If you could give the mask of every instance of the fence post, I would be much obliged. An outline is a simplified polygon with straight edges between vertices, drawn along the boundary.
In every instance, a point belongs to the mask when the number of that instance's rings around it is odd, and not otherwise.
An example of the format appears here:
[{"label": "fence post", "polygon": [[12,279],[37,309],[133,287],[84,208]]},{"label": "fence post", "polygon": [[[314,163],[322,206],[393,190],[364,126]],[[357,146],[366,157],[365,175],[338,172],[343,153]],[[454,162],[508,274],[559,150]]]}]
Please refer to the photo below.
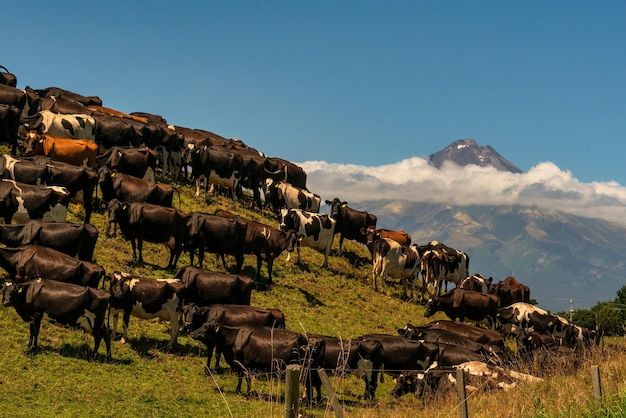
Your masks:
[{"label": "fence post", "polygon": [[284,418],[295,418],[298,412],[299,392],[299,385],[300,365],[289,365],[286,367],[285,388],[285,411]]},{"label": "fence post", "polygon": [[326,373],[322,367],[318,368],[318,373],[326,391],[334,411],[337,418],[344,418],[344,411],[339,401],[336,396],[335,392]]},{"label": "fence post", "polygon": [[459,405],[460,411],[460,418],[468,418],[468,412],[466,395],[465,380],[464,370],[462,368],[458,368],[456,373],[457,393],[457,400]]},{"label": "fence post", "polygon": [[602,393],[600,377],[599,366],[595,365],[591,367],[592,383],[593,387],[595,400],[598,402],[602,402]]}]

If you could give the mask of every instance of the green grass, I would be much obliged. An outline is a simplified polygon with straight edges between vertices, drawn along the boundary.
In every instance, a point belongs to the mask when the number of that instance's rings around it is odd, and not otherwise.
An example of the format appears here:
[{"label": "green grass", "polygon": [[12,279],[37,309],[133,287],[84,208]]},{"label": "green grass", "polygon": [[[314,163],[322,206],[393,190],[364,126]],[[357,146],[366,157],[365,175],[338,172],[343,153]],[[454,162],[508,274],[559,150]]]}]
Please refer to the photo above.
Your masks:
[{"label": "green grass", "polygon": [[[211,376],[205,375],[203,368],[206,358],[201,345],[186,335],[179,336],[177,347],[169,353],[160,350],[169,340],[168,324],[131,318],[128,343],[112,342],[112,362],[103,361],[104,347],[100,347],[101,359],[93,362],[88,360],[93,341],[91,336],[79,331],[43,322],[39,340],[40,350],[34,355],[26,351],[28,327],[12,308],[0,307],[0,416],[114,416],[159,417],[163,416],[256,417],[283,416],[283,384],[275,380],[255,379],[253,383],[254,393],[249,396],[235,394],[236,378],[227,369]],[[274,266],[274,284],[271,289],[261,286],[252,293],[252,305],[279,308],[285,313],[288,328],[292,330],[341,336],[347,338],[373,332],[393,334],[408,321],[418,324],[429,322],[423,316],[423,307],[401,300],[402,286],[391,283],[384,294],[373,292],[369,254],[365,248],[352,242],[344,242],[344,254],[338,257],[336,239],[327,269],[322,268],[323,254],[304,247],[302,265],[295,264],[295,253],[290,262],[285,262],[286,252],[277,259]],[[408,395],[398,400],[391,397],[392,379],[388,377],[377,389],[378,402],[373,406],[362,401],[363,383],[356,376],[331,380],[349,416],[376,416],[457,415],[453,394],[428,404]],[[95,212],[91,221],[101,232],[94,258],[107,272],[124,271],[142,277],[164,278],[172,275],[164,269],[169,255],[163,246],[144,243],[144,267],[132,264],[130,244],[121,238],[109,238],[104,235],[106,215]],[[471,402],[470,416],[502,416],[493,402],[501,403],[510,416],[558,416],[563,407],[557,399],[572,395],[565,384],[541,385],[524,387],[525,393],[536,393],[542,400],[540,408],[530,395],[516,398],[519,404],[511,409],[510,402],[500,394],[481,394],[479,402]],[[195,197],[190,187],[181,187],[181,209],[186,212],[201,211],[212,213],[219,208],[233,210],[246,217],[277,226],[277,222],[270,212],[251,211],[242,203],[234,210],[229,200],[218,198],[211,205]],[[585,401],[571,416],[619,416],[615,411],[625,411],[623,394],[618,383],[610,386],[608,402],[599,407]],[[626,372],[626,361],[606,365],[610,379],[623,383]],[[309,416],[332,416],[325,404],[304,409]],[[256,257],[246,256],[243,273],[255,276]],[[84,213],[80,207],[72,205],[68,220],[81,223]],[[580,391],[581,377],[573,376],[575,395],[592,397],[591,389]],[[210,254],[205,261],[205,268],[214,269],[214,257]],[[187,265],[190,259],[185,253],[179,261],[179,267]],[[609,358],[614,362],[620,358],[614,355]],[[268,275],[263,265],[263,278]]]}]

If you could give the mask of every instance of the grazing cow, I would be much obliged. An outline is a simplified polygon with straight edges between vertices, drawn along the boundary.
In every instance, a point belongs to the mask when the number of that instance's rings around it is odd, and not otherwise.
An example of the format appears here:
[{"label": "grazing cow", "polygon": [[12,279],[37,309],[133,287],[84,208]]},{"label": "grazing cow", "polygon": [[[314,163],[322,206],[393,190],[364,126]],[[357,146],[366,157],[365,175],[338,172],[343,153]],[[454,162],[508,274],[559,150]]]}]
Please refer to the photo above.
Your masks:
[{"label": "grazing cow", "polygon": [[241,176],[242,161],[240,156],[223,150],[217,147],[204,146],[202,147],[197,147],[193,144],[188,144],[183,152],[182,157],[184,162],[191,167],[192,171],[191,177],[196,180],[196,196],[200,196],[200,184],[203,179],[205,183],[205,190],[208,189],[208,184],[212,185],[210,193],[214,191],[214,186],[219,185],[231,190],[233,201],[237,200],[237,190]]},{"label": "grazing cow", "polygon": [[376,227],[377,217],[364,211],[357,211],[347,206],[347,202],[343,202],[334,197],[333,201],[326,200],[325,203],[331,207],[331,216],[337,223],[335,232],[340,234],[339,247],[340,255],[342,251],[342,246],[344,238],[351,239],[366,245],[366,239],[361,231],[370,227]]},{"label": "grazing cow", "polygon": [[[203,266],[205,251],[219,255],[230,254],[234,256],[236,260],[236,272],[240,273],[244,259],[244,246],[247,230],[247,222],[234,218],[226,218],[221,216],[197,212],[193,212],[186,215],[186,225],[185,248],[189,251],[190,257],[190,264],[193,265],[195,251],[198,250],[199,267]],[[216,266],[219,259],[216,256]]]},{"label": "grazing cow", "polygon": [[365,243],[371,254],[373,255],[373,244],[374,242],[383,238],[388,238],[393,240],[402,245],[407,246],[411,246],[412,239],[410,235],[404,231],[399,231],[384,229],[377,229],[374,227],[363,228],[362,233],[365,238]]},{"label": "grazing cow", "polygon": [[373,267],[372,272],[375,291],[378,291],[377,284],[377,279],[380,278],[382,291],[384,292],[384,286],[386,278],[389,275],[402,280],[404,289],[404,298],[407,299],[407,281],[411,281],[412,285],[411,292],[411,298],[414,298],[415,283],[420,270],[420,257],[415,247],[402,245],[391,239],[387,238],[383,238],[373,243]]},{"label": "grazing cow", "polygon": [[111,314],[114,320],[113,325],[113,337],[116,332],[119,312],[123,312],[123,342],[128,340],[127,331],[131,314],[142,319],[149,319],[158,318],[164,321],[170,321],[170,339],[165,348],[169,349],[176,343],[179,332],[179,317],[182,311],[182,298],[178,295],[184,291],[183,283],[175,279],[134,278],[130,274],[115,272],[110,276]]},{"label": "grazing cow", "polygon": [[98,176],[95,170],[93,169],[51,159],[44,156],[34,156],[26,159],[38,164],[45,164],[48,171],[45,183],[50,186],[63,186],[69,193],[70,199],[78,204],[82,204],[85,210],[85,223],[89,223],[93,208],[93,194],[97,186]]},{"label": "grazing cow", "polygon": [[301,189],[284,182],[275,182],[268,178],[265,189],[265,197],[266,203],[271,204],[275,212],[278,213],[280,209],[285,208],[289,209],[293,208],[315,213],[319,212],[321,200],[320,196],[303,189]]},{"label": "grazing cow", "polygon": [[[335,232],[336,222],[333,218],[325,214],[318,214],[304,211],[297,209],[281,209],[280,216],[280,230],[287,232],[294,231],[298,239],[297,244],[298,263],[301,263],[301,246],[304,246],[319,250],[324,251],[324,262],[322,267],[328,267],[328,261]],[[289,260],[290,254],[287,259]]]},{"label": "grazing cow", "polygon": [[[32,90],[39,96],[43,98],[46,97],[52,97],[61,98],[77,102],[85,106],[95,105],[98,106],[102,106],[102,100],[97,96],[86,96],[66,90],[56,87],[50,87],[43,89],[36,89]],[[26,89],[28,90],[31,88],[27,86]]]},{"label": "grazing cow", "polygon": [[[190,333],[200,328],[206,323],[215,322],[219,324],[234,327],[240,327],[245,325],[254,326],[266,326],[285,329],[285,318],[283,313],[278,309],[267,309],[243,305],[214,304],[207,306],[199,306],[195,304],[191,304],[186,307],[184,312],[186,328]],[[206,366],[209,370],[214,346],[212,341],[206,342],[208,356]],[[221,353],[218,347],[216,351],[215,369],[219,369],[219,365]]]},{"label": "grazing cow", "polygon": [[504,336],[497,331],[486,329],[472,325],[446,320],[437,320],[423,326],[416,327],[409,323],[404,329],[397,331],[402,335],[408,338],[418,340],[423,339],[425,335],[432,331],[445,331],[460,335],[476,342],[483,344],[492,348],[494,352],[499,353],[505,349],[505,343]]},{"label": "grazing cow", "polygon": [[155,183],[129,175],[112,171],[108,167],[104,166],[99,168],[98,173],[98,180],[102,194],[102,198],[106,202],[116,199],[125,202],[141,202],[148,203],[165,207],[172,207],[174,191],[174,187],[168,184]]},{"label": "grazing cow", "polygon": [[[109,223],[107,227],[107,236],[112,225],[118,224],[125,238],[131,242],[133,253],[133,259],[143,265],[143,241],[165,244],[170,249],[170,254],[167,269],[175,269],[179,257],[182,252],[186,228],[185,217],[184,213],[176,209],[145,203],[137,202],[123,203],[116,199],[112,199],[109,203],[108,208]],[[113,237],[116,233],[116,228],[114,228]],[[137,258],[136,248],[140,256]]]},{"label": "grazing cow", "polygon": [[18,107],[0,103],[0,142],[8,144],[11,148],[11,154],[15,156],[17,149],[17,144],[18,132],[20,124],[20,115],[21,111]]},{"label": "grazing cow", "polygon": [[268,276],[268,283],[272,285],[272,272],[274,259],[278,257],[283,251],[293,252],[294,247],[297,239],[295,233],[282,231],[260,222],[240,217],[226,210],[217,210],[216,215],[229,218],[237,218],[247,224],[244,246],[244,254],[254,254],[257,259],[257,271],[256,280],[260,282],[261,276],[261,265],[263,260],[267,262]]},{"label": "grazing cow", "polygon": [[31,219],[38,219],[46,221],[64,222],[66,217],[67,209],[70,197],[69,192],[64,187],[52,186],[44,186],[30,185],[16,182],[12,180],[3,179],[0,183],[0,217],[3,217],[6,224],[10,224],[13,220],[19,223],[23,223]]},{"label": "grazing cow", "polygon": [[438,311],[443,311],[448,317],[454,321],[459,318],[460,322],[464,322],[465,318],[478,322],[487,319],[490,327],[495,326],[495,320],[498,313],[498,298],[494,295],[486,294],[458,288],[456,288],[442,295],[433,297],[429,300],[425,311],[424,316],[428,318]]},{"label": "grazing cow", "polygon": [[208,271],[203,269],[191,266],[187,266],[178,270],[173,278],[180,280],[185,285],[184,302],[184,306],[192,303],[201,306],[205,306],[213,304],[227,304],[250,305],[251,293],[254,286],[254,280],[248,276],[240,275],[235,275],[219,272]]},{"label": "grazing cow", "polygon": [[486,279],[480,274],[476,273],[463,279],[458,286],[458,287],[462,289],[471,290],[484,293],[490,293],[489,291],[493,278]]},{"label": "grazing cow", "polygon": [[[251,373],[258,371],[270,372],[281,376],[287,364],[303,364],[306,370],[317,364],[306,364],[303,360],[307,358],[314,358],[314,353],[308,352],[309,340],[305,335],[290,330],[267,327],[252,326],[230,327],[214,322],[208,322],[191,333],[191,337],[207,345],[214,344],[220,349],[229,365],[238,375],[237,393],[241,392],[241,388],[244,375],[246,376],[247,394],[251,388]],[[306,378],[307,395],[311,395],[310,380]],[[321,389],[317,388],[318,394]]]},{"label": "grazing cow", "polygon": [[95,227],[89,224],[74,224],[63,222],[44,222],[36,220],[31,220],[24,224],[0,224],[0,242],[9,247],[19,247],[27,245],[37,245],[47,247],[58,251],[83,261],[91,261],[99,233]]},{"label": "grazing cow", "polygon": [[503,308],[498,308],[497,319],[503,327],[506,333],[515,334],[521,329],[527,332],[534,331],[563,338],[565,338],[570,327],[568,321],[559,316],[550,314],[546,311],[531,304],[521,302],[517,302]]},{"label": "grazing cow", "polygon": [[517,302],[529,303],[530,299],[530,290],[528,286],[522,284],[514,278],[509,276],[506,279],[502,280],[495,284],[490,284],[489,289],[489,293],[494,294],[500,298],[500,307],[505,307]]},{"label": "grazing cow", "polygon": [[419,251],[422,253],[422,264],[421,268],[425,285],[434,287],[436,296],[440,296],[441,286],[445,282],[445,290],[447,293],[448,287],[448,282],[453,282],[457,287],[461,281],[469,275],[469,257],[466,253],[454,249],[436,241],[432,241],[425,246],[420,247]]},{"label": "grazing cow", "polygon": [[89,140],[95,140],[96,122],[92,116],[85,114],[57,114],[47,110],[42,110],[35,115],[22,118],[22,123],[28,131],[33,130],[40,134],[47,134],[54,137]]},{"label": "grazing cow", "polygon": [[34,131],[29,131],[26,135],[26,139],[27,143],[25,153],[26,156],[35,155],[44,155],[58,161],[64,162],[78,166],[95,167],[98,148],[96,143],[90,140],[71,139],[53,136],[50,134],[39,134]]},{"label": "grazing cow", "polygon": [[30,323],[30,336],[28,346],[36,350],[38,346],[38,337],[42,318],[46,316],[57,323],[72,326],[79,326],[94,335],[94,348],[92,354],[92,359],[96,358],[100,342],[104,339],[106,346],[107,358],[111,359],[110,342],[107,328],[103,325],[109,301],[109,296],[105,291],[88,287],[66,283],[38,279],[21,284],[6,282],[2,289],[2,298],[4,307],[13,306],[23,320]]},{"label": "grazing cow", "polygon": [[98,167],[107,166],[110,170],[129,175],[142,179],[155,182],[155,175],[157,156],[157,152],[146,147],[140,148],[119,147],[115,146],[106,151],[105,153],[96,157],[96,162]]},{"label": "grazing cow", "polygon": [[100,282],[104,278],[105,272],[104,267],[92,262],[79,260],[56,250],[47,247],[36,245],[27,245],[19,247],[0,247],[0,266],[9,273],[11,280],[20,283],[39,278],[75,284],[97,288]]},{"label": "grazing cow", "polygon": [[404,370],[426,370],[436,365],[439,351],[437,346],[433,344],[410,340],[406,338],[398,336],[382,334],[368,334],[358,338],[359,341],[372,341],[380,344],[380,349],[373,353],[373,356],[367,359],[372,361],[372,373],[371,380],[366,382],[366,390],[365,399],[374,400],[377,384],[378,373],[381,373],[381,382],[382,380],[382,373],[386,373],[395,377]]}]

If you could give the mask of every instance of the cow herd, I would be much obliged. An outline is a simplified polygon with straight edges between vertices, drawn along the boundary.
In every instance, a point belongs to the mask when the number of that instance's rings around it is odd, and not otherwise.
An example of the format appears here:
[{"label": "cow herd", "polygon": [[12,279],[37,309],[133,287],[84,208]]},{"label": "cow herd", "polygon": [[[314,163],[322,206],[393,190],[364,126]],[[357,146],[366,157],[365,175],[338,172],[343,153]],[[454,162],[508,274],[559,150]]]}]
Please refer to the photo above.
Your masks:
[{"label": "cow herd", "polygon": [[[0,141],[10,144],[12,154],[0,156],[0,214],[6,222],[0,226],[0,265],[8,274],[1,291],[4,306],[13,306],[22,319],[30,323],[29,347],[36,349],[41,320],[45,315],[58,323],[81,327],[93,334],[95,359],[102,339],[111,358],[110,334],[116,335],[117,317],[122,313],[123,339],[128,339],[129,316],[169,320],[171,333],[166,349],[175,345],[183,322],[191,337],[207,346],[209,369],[215,348],[217,368],[221,354],[238,376],[237,392],[251,370],[273,371],[276,364],[300,363],[307,370],[323,368],[341,375],[361,369],[365,383],[364,399],[374,399],[379,375],[386,373],[398,378],[394,396],[411,392],[420,395],[450,380],[451,368],[459,367],[477,375],[506,377],[493,387],[507,389],[520,380],[539,379],[507,369],[516,353],[530,355],[538,348],[578,352],[592,345],[598,335],[529,304],[529,289],[511,277],[495,284],[478,274],[469,275],[469,255],[436,241],[421,246],[412,244],[409,233],[377,228],[377,216],[353,209],[340,199],[326,200],[331,214],[320,214],[321,197],[306,189],[306,173],[298,166],[282,159],[269,157],[235,139],[227,139],[210,132],[170,125],[161,116],[142,113],[127,114],[102,106],[102,100],[56,88],[22,90],[0,83]],[[452,321],[435,321],[419,328],[410,324],[398,331],[399,335],[369,334],[346,340],[331,336],[301,333],[285,329],[286,317],[280,310],[250,306],[251,291],[261,280],[261,262],[267,262],[267,285],[272,285],[272,263],[282,252],[296,252],[300,264],[302,245],[322,251],[326,268],[335,234],[339,235],[339,255],[345,238],[365,245],[371,253],[373,288],[383,290],[387,276],[403,281],[406,299],[429,295],[424,317],[443,311]],[[118,226],[125,239],[131,242],[133,260],[143,264],[143,242],[165,244],[171,252],[166,266],[174,275],[167,279],[140,278],[118,271],[107,274],[92,258],[99,233],[89,222],[93,207],[105,206],[109,222],[104,233],[115,236]],[[234,204],[242,198],[242,188],[252,191],[252,207],[270,206],[278,218],[278,228],[224,210],[214,214],[199,212],[186,213],[173,207],[176,186],[154,181],[158,166],[164,179],[195,181],[197,197],[218,188],[226,189]],[[223,264],[226,253],[235,259],[235,275],[203,269],[205,252],[213,253]],[[69,200],[80,198],[85,210],[83,226],[64,222]],[[246,253],[257,257],[256,279],[240,274]],[[321,381],[316,373],[306,373],[307,395],[320,397]],[[177,265],[182,251],[189,251],[190,265],[179,269]],[[514,336],[518,348],[512,351],[504,341],[508,336]],[[23,138],[25,154],[18,158],[18,140]],[[104,319],[108,312],[114,319],[111,331]],[[199,267],[193,266],[196,253]],[[456,286],[448,292],[449,282]]]}]

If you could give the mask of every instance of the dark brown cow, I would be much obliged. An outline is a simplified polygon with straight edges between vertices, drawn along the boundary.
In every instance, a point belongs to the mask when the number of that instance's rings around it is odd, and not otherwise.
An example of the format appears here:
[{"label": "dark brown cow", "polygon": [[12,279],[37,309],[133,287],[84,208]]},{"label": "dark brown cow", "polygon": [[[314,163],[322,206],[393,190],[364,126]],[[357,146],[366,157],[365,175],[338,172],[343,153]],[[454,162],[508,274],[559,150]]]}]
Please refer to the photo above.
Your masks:
[{"label": "dark brown cow", "polygon": [[10,224],[13,220],[19,223],[23,223],[31,219],[38,219],[46,221],[50,221],[61,222],[65,221],[68,205],[70,198],[69,192],[64,187],[52,186],[44,186],[30,185],[5,179],[0,182],[0,217],[3,217],[6,224]]},{"label": "dark brown cow", "polygon": [[31,160],[33,159],[14,157],[6,154],[1,156],[0,157],[0,177],[4,179],[8,179],[27,184],[38,185],[47,184],[48,181],[51,175],[49,168],[45,162]]},{"label": "dark brown cow", "polygon": [[18,107],[0,103],[0,142],[8,144],[11,148],[11,154],[15,156],[17,149],[17,144],[18,132],[20,124],[20,115],[21,111]]},{"label": "dark brown cow", "polygon": [[496,315],[498,314],[498,300],[497,296],[458,288],[456,288],[444,294],[430,298],[423,316],[428,317],[439,311],[443,311],[448,317],[454,321],[458,318],[460,322],[464,322],[465,318],[478,322],[487,319],[491,328],[495,326]]},{"label": "dark brown cow", "polygon": [[0,224],[0,242],[9,247],[19,247],[27,245],[35,245],[44,246],[58,251],[83,261],[91,261],[99,233],[95,227],[89,224],[74,224],[63,222],[46,222],[35,220],[31,220],[24,224]]},{"label": "dark brown cow", "polygon": [[[167,269],[175,269],[179,257],[182,252],[186,228],[185,217],[184,213],[176,209],[146,203],[136,202],[123,203],[116,199],[109,201],[108,210],[109,224],[106,231],[108,235],[112,224],[118,224],[125,238],[131,242],[133,253],[133,259],[143,265],[143,241],[165,244],[170,249],[170,254]],[[137,248],[140,256],[137,258]],[[116,231],[114,227],[113,236]]]},{"label": "dark brown cow", "polygon": [[131,175],[115,172],[105,166],[99,168],[98,172],[100,188],[102,192],[102,199],[106,202],[116,199],[125,202],[141,202],[148,203],[165,207],[172,207],[173,198],[175,190],[173,186],[166,184],[155,183],[135,177]]},{"label": "dark brown cow", "polygon": [[305,190],[308,190],[306,186],[307,174],[301,167],[293,163],[283,159],[275,157],[270,157],[265,160],[264,167],[266,173],[266,177],[270,178],[277,182],[282,181],[290,184],[295,187]]},{"label": "dark brown cow", "polygon": [[38,337],[42,318],[46,315],[52,320],[60,324],[75,326],[79,326],[93,334],[94,340],[94,346],[92,358],[96,358],[100,342],[104,339],[106,346],[107,358],[111,359],[110,342],[107,328],[103,325],[109,301],[109,296],[105,291],[88,287],[66,283],[38,279],[21,285],[9,281],[2,287],[3,306],[13,306],[23,320],[30,323],[30,331],[29,346],[36,350],[38,346]]},{"label": "dark brown cow", "polygon": [[241,275],[235,275],[219,272],[208,271],[203,269],[191,266],[187,266],[178,270],[173,278],[180,280],[185,285],[184,304],[187,305],[193,303],[200,306],[205,306],[213,304],[229,304],[250,305],[251,293],[255,283],[253,279],[247,276]]},{"label": "dark brown cow", "polygon": [[496,295],[500,298],[500,307],[505,307],[517,302],[529,303],[530,299],[530,290],[528,286],[522,284],[513,277],[510,276],[505,279],[489,286],[489,293]]},{"label": "dark brown cow", "polygon": [[9,273],[11,280],[20,283],[39,278],[76,284],[97,288],[100,280],[104,278],[105,272],[104,267],[92,262],[79,260],[53,249],[37,245],[27,245],[15,248],[7,247],[0,248],[0,266]]},{"label": "dark brown cow", "polygon": [[[190,333],[201,327],[208,322],[215,322],[225,326],[238,327],[246,325],[253,326],[267,326],[285,329],[285,315],[278,309],[268,309],[242,305],[215,304],[207,306],[199,306],[195,304],[191,304],[186,307],[184,312],[186,328]],[[214,346],[211,341],[206,341],[208,356],[206,366],[209,370]],[[218,347],[216,351],[215,369],[219,369],[219,365],[221,353]]]},{"label": "dark brown cow", "polygon": [[415,326],[409,323],[404,329],[397,331],[408,338],[417,339],[423,338],[430,330],[441,330],[451,332],[465,337],[477,342],[494,347],[498,347],[498,353],[505,349],[505,343],[504,336],[499,332],[467,324],[445,320],[437,320],[422,326]]},{"label": "dark brown cow", "polygon": [[337,223],[335,229],[335,233],[340,233],[339,248],[339,253],[342,253],[342,246],[344,238],[354,240],[366,245],[366,240],[361,231],[370,227],[376,227],[377,217],[370,213],[353,209],[347,206],[347,202],[341,202],[339,198],[335,198],[331,201],[327,200],[324,202],[331,207],[331,216]]},{"label": "dark brown cow", "polygon": [[[97,96],[86,96],[66,90],[56,87],[49,87],[42,89],[32,89],[36,94],[41,97],[53,97],[66,99],[74,101],[80,103],[85,106],[94,105],[98,106],[102,106],[102,100]],[[27,85],[26,90],[31,89]]]},{"label": "dark brown cow", "polygon": [[469,351],[486,355],[491,355],[502,352],[502,347],[478,342],[469,337],[448,330],[436,329],[426,330],[408,325],[402,329],[398,329],[398,333],[405,338],[437,344],[445,344],[462,348]]},{"label": "dark brown cow", "polygon": [[170,322],[170,339],[165,348],[170,348],[176,344],[179,331],[179,318],[182,311],[182,299],[179,295],[184,291],[184,284],[177,279],[158,279],[133,277],[129,274],[115,272],[110,276],[111,314],[114,318],[112,334],[115,335],[117,324],[118,314],[123,312],[123,340],[128,341],[127,331],[131,314],[136,317],[144,319],[158,318]]},{"label": "dark brown cow", "polygon": [[297,238],[295,233],[282,231],[260,222],[240,217],[226,210],[219,210],[216,214],[223,217],[239,219],[247,224],[244,246],[244,253],[249,254],[254,254],[257,259],[257,271],[256,280],[260,282],[261,276],[261,269],[262,261],[265,260],[267,264],[268,274],[268,283],[272,285],[272,273],[274,260],[285,250],[292,252],[296,243]]},{"label": "dark brown cow", "polygon": [[248,224],[244,221],[237,218],[226,218],[221,216],[197,212],[193,212],[186,215],[186,225],[185,248],[189,251],[190,259],[190,264],[193,265],[195,251],[198,250],[199,267],[203,266],[205,251],[219,255],[230,254],[234,256],[236,260],[236,273],[241,271],[244,259],[244,247]]},{"label": "dark brown cow", "polygon": [[146,147],[138,148],[120,147],[116,146],[107,150],[104,154],[100,155],[95,159],[98,167],[106,166],[111,170],[154,182],[155,178],[154,174],[156,169],[157,152]]}]

